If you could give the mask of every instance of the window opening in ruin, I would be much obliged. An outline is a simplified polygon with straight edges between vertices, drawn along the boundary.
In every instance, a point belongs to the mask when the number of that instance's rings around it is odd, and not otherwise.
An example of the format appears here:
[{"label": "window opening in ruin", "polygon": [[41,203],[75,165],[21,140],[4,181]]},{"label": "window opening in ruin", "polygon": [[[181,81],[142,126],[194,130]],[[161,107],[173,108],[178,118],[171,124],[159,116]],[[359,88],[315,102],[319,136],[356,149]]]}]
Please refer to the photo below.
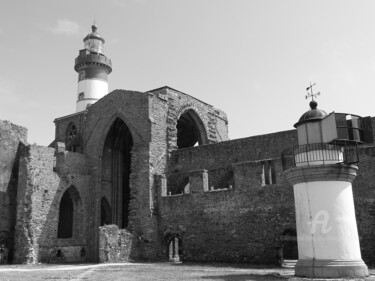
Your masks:
[{"label": "window opening in ruin", "polygon": [[73,214],[74,212],[73,201],[70,195],[70,193],[67,189],[64,194],[60,202],[59,215],[58,229],[58,233],[57,238],[71,238],[73,235]]},{"label": "window opening in ruin", "polygon": [[177,148],[186,148],[195,146],[205,144],[207,138],[205,132],[204,126],[198,115],[192,110],[188,110],[182,114],[178,120],[176,125],[177,131]]},{"label": "window opening in ruin", "polygon": [[276,184],[276,176],[274,162],[272,161],[264,161],[262,167],[261,184],[262,186]]},{"label": "window opening in ruin", "polygon": [[190,190],[189,177],[184,177],[183,179],[178,182],[178,181],[175,182],[171,180],[171,181],[167,182],[171,185],[168,186],[168,195],[174,195],[190,193]]},{"label": "window opening in ruin", "polygon": [[79,141],[78,136],[77,129],[74,123],[70,123],[69,127],[68,125],[66,140],[66,148],[68,151],[77,152],[77,151],[79,145]]},{"label": "window opening in ruin", "polygon": [[100,225],[102,226],[111,224],[111,221],[112,217],[110,203],[109,205],[107,198],[103,196],[101,200],[101,223]]},{"label": "window opening in ruin", "polygon": [[102,168],[102,182],[106,182],[107,187],[103,186],[101,188],[109,188],[111,195],[111,223],[115,224],[120,228],[124,228],[128,226],[129,220],[130,185],[131,163],[131,153],[133,146],[133,139],[130,131],[126,124],[121,119],[117,118],[112,125],[107,135],[103,149]]},{"label": "window opening in ruin", "polygon": [[213,170],[209,171],[208,175],[209,183],[209,190],[219,190],[232,189],[234,185],[234,173],[232,170],[222,169],[216,169],[218,170]]}]

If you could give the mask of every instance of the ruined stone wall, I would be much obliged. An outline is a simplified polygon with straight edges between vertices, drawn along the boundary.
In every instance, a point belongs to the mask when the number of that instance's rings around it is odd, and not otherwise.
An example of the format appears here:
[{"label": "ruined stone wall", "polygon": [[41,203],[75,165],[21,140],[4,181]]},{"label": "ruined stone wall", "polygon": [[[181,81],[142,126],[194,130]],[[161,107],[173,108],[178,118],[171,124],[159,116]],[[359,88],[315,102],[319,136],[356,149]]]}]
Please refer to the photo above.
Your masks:
[{"label": "ruined stone wall", "polygon": [[[80,143],[82,140],[83,128],[83,124],[85,117],[85,111],[78,113],[55,119],[54,121],[55,125],[55,138],[54,143],[59,142],[65,143],[66,145],[67,139],[67,135],[70,124],[74,124],[75,125],[77,129],[77,133],[79,137]],[[79,147],[78,152],[82,152],[82,147]],[[81,142],[80,146],[84,145]]]},{"label": "ruined stone wall", "polygon": [[[122,119],[131,132],[133,142],[133,148],[131,154],[131,163],[130,188],[131,192],[129,222],[128,230],[130,230],[135,238],[141,236],[151,228],[149,224],[150,208],[150,196],[149,192],[150,180],[149,172],[150,168],[149,163],[149,144],[151,139],[149,113],[149,93],[144,93],[120,90],[116,90],[103,98],[91,106],[88,111],[84,123],[83,140],[84,154],[88,156],[89,160],[91,179],[89,184],[90,188],[89,201],[90,199],[90,236],[89,259],[92,261],[98,261],[99,255],[99,233],[98,229],[100,224],[100,198],[104,195],[103,190],[102,174],[103,168],[102,160],[104,143],[108,133],[116,118]],[[138,246],[132,249],[131,257],[134,259],[155,255],[155,251],[144,256],[141,244],[134,244]]]},{"label": "ruined stone wall", "polygon": [[[160,99],[164,99],[168,106],[165,110],[167,110],[167,116],[166,123],[168,148],[169,152],[177,148],[177,130],[176,126],[179,118],[182,114],[188,110],[193,110],[199,117],[203,124],[205,137],[205,144],[218,142],[228,140],[228,132],[227,125],[228,123],[226,114],[222,111],[191,96],[172,89],[167,87],[162,88],[151,92]],[[150,113],[154,115],[154,112]]]},{"label": "ruined stone wall", "polygon": [[164,238],[162,250],[165,260],[168,256],[168,242],[171,237],[179,237],[181,241],[181,259],[193,261],[245,262],[258,263],[276,263],[275,250],[282,245],[281,236],[286,230],[295,228],[295,222],[293,188],[287,183],[282,175],[281,162],[278,160],[273,163],[277,175],[276,184],[262,185],[263,165],[262,161],[232,164],[234,175],[233,185],[225,189],[210,190],[209,184],[210,170],[196,171],[188,173],[190,188],[189,192],[184,194],[168,196],[163,195],[163,187],[161,182],[159,202],[160,228],[160,236]]},{"label": "ruined stone wall", "polygon": [[127,262],[132,261],[131,256],[132,249],[133,243],[133,235],[126,229],[120,229],[115,225],[108,225],[99,227],[99,262]]},{"label": "ruined stone wall", "polygon": [[291,130],[276,133],[245,138],[222,142],[217,144],[176,150],[172,151],[169,163],[169,169],[168,173],[172,173],[204,169],[212,169],[224,167],[232,163],[261,160],[267,159],[280,158],[282,151],[295,145],[297,145],[297,134],[295,130]]},{"label": "ruined stone wall", "polygon": [[[85,260],[81,255],[80,251],[86,246],[87,236],[87,204],[85,200],[88,195],[88,179],[86,163],[83,154],[63,152],[57,155],[56,167],[60,175],[53,171],[54,161],[54,148],[32,145],[23,148],[20,160],[19,181],[17,199],[18,204],[17,209],[16,239],[15,244],[15,262],[33,264],[39,262],[68,262]],[[77,191],[79,204],[74,206],[73,229],[73,237],[67,239],[57,238],[57,231],[59,216],[60,201],[63,194],[69,187]]]},{"label": "ruined stone wall", "polygon": [[[295,221],[293,187],[284,179],[280,157],[282,151],[297,143],[297,135],[295,130],[271,134],[172,151],[168,171],[164,180],[159,180],[158,185],[159,195],[157,209],[160,219],[159,229],[163,244],[162,248],[163,256],[167,259],[168,242],[171,237],[179,237],[182,241],[182,259],[200,261],[229,261],[261,263],[275,263],[275,250],[282,245],[281,235],[289,229],[295,229]],[[188,177],[189,186],[180,194],[168,196],[170,190],[181,184]]]},{"label": "ruined stone wall", "polygon": [[27,143],[27,129],[9,122],[0,120],[0,243],[4,243],[9,250],[9,262],[11,262],[13,258],[14,244],[14,233],[16,221],[16,211],[17,201],[16,203],[18,178],[19,160],[20,147]]},{"label": "ruined stone wall", "polygon": [[357,177],[353,183],[354,202],[361,250],[363,260],[370,266],[375,266],[375,239],[374,235],[375,229],[375,147],[372,145],[366,145],[360,149],[360,161],[358,165],[359,169]]}]

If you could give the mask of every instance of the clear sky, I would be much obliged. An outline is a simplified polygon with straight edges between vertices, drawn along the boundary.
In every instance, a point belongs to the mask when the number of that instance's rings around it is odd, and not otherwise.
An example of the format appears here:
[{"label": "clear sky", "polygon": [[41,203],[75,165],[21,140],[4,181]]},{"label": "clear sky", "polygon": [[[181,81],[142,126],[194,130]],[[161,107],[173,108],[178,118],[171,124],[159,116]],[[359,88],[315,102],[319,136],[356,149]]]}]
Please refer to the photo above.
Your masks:
[{"label": "clear sky", "polygon": [[0,0],[0,48],[1,52],[0,73],[0,118],[27,127],[29,131],[29,142],[47,146],[54,138],[54,119],[75,112],[77,80],[78,76],[73,67],[75,58],[83,47],[83,37],[90,33],[94,17],[98,26],[98,32],[106,39],[105,54],[112,59],[113,71],[109,77],[109,90],[120,89],[146,91],[166,85],[196,97],[226,112],[229,120],[229,136],[233,139],[291,129],[308,107],[308,100],[305,100],[306,88],[311,81],[317,83],[316,90],[321,92],[318,107],[327,111],[354,113],[362,116],[375,115],[375,1],[316,0],[312,1],[294,0],[121,0],[97,1],[93,0]]}]

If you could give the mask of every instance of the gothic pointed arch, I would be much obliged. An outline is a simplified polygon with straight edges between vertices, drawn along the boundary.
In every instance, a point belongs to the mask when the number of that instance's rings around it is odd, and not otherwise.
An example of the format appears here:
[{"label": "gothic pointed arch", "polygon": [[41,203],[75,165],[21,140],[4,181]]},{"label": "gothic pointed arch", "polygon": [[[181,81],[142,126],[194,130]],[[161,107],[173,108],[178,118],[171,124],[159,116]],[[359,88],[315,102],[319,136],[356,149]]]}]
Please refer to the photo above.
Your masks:
[{"label": "gothic pointed arch", "polygon": [[80,225],[79,222],[80,221],[79,216],[80,211],[79,210],[81,206],[81,201],[78,190],[74,186],[70,186],[63,194],[60,200],[59,207],[59,216],[58,225],[57,238],[72,238],[75,232],[78,232],[77,227]]},{"label": "gothic pointed arch", "polygon": [[176,127],[177,129],[177,148],[183,148],[192,147],[198,145],[207,144],[207,135],[204,124],[199,116],[194,109],[187,109],[182,113],[177,121]]},{"label": "gothic pointed arch", "polygon": [[102,193],[108,195],[110,208],[111,212],[111,223],[115,224],[120,228],[124,228],[128,226],[129,222],[130,185],[131,163],[131,153],[133,146],[133,138],[129,128],[121,118],[117,117],[113,122],[106,136],[103,147],[102,166]]}]

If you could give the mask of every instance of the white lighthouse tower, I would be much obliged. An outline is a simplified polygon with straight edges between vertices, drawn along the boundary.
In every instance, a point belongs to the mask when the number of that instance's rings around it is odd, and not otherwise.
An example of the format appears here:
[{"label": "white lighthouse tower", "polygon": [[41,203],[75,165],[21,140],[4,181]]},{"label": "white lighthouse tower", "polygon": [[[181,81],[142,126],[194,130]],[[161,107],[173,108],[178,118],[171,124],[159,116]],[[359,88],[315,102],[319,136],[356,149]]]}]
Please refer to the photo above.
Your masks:
[{"label": "white lighthouse tower", "polygon": [[83,39],[85,48],[79,51],[79,55],[75,60],[75,64],[74,68],[77,73],[78,71],[78,85],[77,94],[76,113],[87,109],[91,105],[101,98],[108,94],[108,74],[110,74],[112,70],[112,65],[111,60],[104,55],[103,52],[105,40],[97,31],[97,27],[94,23],[92,26],[92,32],[90,33]]},{"label": "white lighthouse tower", "polygon": [[[295,124],[298,134],[298,145],[292,149],[283,153],[283,162],[286,178],[293,184],[295,201],[298,253],[299,258],[295,268],[295,276],[313,278],[362,278],[368,275],[368,269],[362,259],[356,222],[352,188],[352,182],[356,178],[358,167],[354,164],[359,162],[358,149],[357,144],[363,142],[363,118],[352,114],[333,113],[329,114],[317,108],[317,102],[313,100],[309,103],[311,109],[301,116],[299,122]],[[316,96],[311,93],[312,97]]]}]

